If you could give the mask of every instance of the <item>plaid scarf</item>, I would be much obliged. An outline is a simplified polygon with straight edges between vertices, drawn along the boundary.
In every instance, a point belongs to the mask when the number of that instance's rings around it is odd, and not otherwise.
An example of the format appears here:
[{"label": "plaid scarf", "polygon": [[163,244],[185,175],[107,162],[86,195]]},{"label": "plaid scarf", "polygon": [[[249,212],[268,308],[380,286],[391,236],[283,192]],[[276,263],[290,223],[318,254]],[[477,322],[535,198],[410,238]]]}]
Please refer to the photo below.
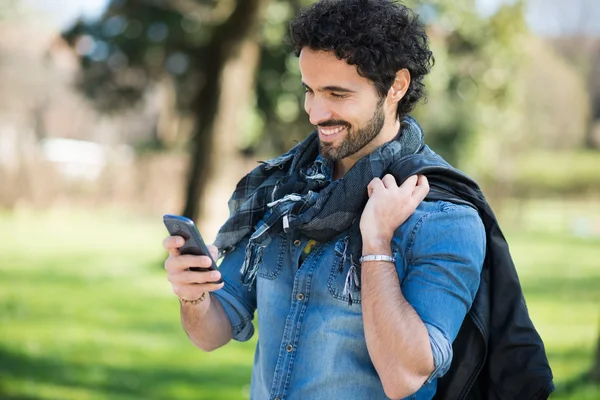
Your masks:
[{"label": "plaid scarf", "polygon": [[401,157],[419,152],[424,146],[422,128],[412,117],[405,117],[401,122],[400,134],[393,140],[382,145],[356,163],[342,179],[331,182],[325,174],[326,168],[332,169],[331,162],[320,157],[318,136],[315,131],[288,152],[274,159],[263,162],[239,182],[229,202],[230,216],[217,234],[215,244],[224,254],[247,235],[251,234],[246,250],[245,259],[241,269],[242,282],[250,287],[254,281],[265,249],[276,234],[282,231],[297,230],[308,238],[321,242],[328,242],[347,230],[342,261],[342,267],[348,254],[352,265],[347,275],[345,291],[352,302],[351,292],[360,290],[358,259],[361,253],[362,241],[359,229],[360,216],[368,199],[367,186],[374,177],[382,177],[389,172],[390,166]]}]

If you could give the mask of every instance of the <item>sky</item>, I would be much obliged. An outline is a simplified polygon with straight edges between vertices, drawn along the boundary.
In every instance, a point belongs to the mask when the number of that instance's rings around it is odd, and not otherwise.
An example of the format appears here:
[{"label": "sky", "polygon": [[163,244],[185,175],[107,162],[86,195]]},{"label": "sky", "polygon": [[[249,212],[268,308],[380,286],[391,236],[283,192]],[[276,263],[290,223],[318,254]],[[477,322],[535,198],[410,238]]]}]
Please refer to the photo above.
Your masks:
[{"label": "sky", "polygon": [[600,0],[528,0],[527,20],[529,24],[535,32],[544,35],[554,35],[557,33],[565,32],[569,33],[576,32],[584,32],[600,38]]},{"label": "sky", "polygon": [[[600,0],[526,0],[526,20],[531,30],[535,33],[546,36],[554,36],[563,34],[584,33],[600,37]],[[476,0],[476,4],[479,11],[484,15],[492,15],[503,3],[514,3],[516,0]]]},{"label": "sky", "polygon": [[[543,35],[556,35],[582,32],[600,37],[600,0],[527,0],[526,17],[530,28],[536,33]],[[59,28],[66,28],[80,16],[87,18],[93,18],[101,14],[110,0],[21,0],[32,8],[48,13]],[[504,3],[511,3],[516,0],[475,0],[477,9],[484,15],[491,15]]]},{"label": "sky", "polygon": [[100,15],[105,9],[110,0],[21,0],[27,7],[38,10],[48,15],[57,26],[61,28],[67,28],[81,16],[92,19]]}]

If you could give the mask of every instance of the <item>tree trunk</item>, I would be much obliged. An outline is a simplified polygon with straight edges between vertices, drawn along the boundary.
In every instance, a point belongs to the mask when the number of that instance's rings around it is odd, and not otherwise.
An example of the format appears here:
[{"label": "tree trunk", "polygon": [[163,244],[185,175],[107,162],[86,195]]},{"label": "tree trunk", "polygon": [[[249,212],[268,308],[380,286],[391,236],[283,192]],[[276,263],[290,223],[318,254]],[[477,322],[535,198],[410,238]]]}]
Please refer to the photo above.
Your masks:
[{"label": "tree trunk", "polygon": [[252,111],[255,89],[256,75],[258,70],[260,57],[260,44],[255,40],[248,38],[242,43],[239,55],[230,61],[225,68],[220,91],[221,98],[219,108],[214,127],[212,151],[216,159],[213,164],[215,171],[211,175],[204,189],[205,193],[202,199],[199,215],[200,228],[206,240],[214,238],[219,228],[229,215],[229,211],[227,202],[238,181],[251,169],[256,166],[256,162],[243,158],[240,153],[240,149],[236,145],[240,140]]},{"label": "tree trunk", "polygon": [[267,0],[238,0],[235,9],[227,21],[216,29],[209,44],[207,54],[210,56],[204,59],[206,81],[202,89],[198,93],[194,106],[196,117],[196,124],[192,138],[192,150],[186,190],[186,202],[183,215],[189,218],[195,219],[199,218],[200,204],[211,170],[213,151],[213,140],[215,124],[219,109],[223,73],[228,61],[236,56],[236,52],[245,37],[253,34],[259,16],[261,5]]}]

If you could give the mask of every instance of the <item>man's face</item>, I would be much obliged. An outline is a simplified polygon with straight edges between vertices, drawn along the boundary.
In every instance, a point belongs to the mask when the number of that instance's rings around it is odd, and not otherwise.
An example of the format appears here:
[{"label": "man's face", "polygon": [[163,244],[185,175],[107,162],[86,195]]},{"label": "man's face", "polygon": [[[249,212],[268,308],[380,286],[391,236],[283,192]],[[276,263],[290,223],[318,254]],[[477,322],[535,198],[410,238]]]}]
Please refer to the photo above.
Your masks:
[{"label": "man's face", "polygon": [[332,161],[338,161],[352,155],[357,154],[363,156],[372,150],[367,151],[363,150],[380,133],[385,121],[384,98],[380,97],[369,80],[359,75],[355,66],[349,65],[343,60],[338,60],[332,52],[316,51],[304,47],[299,58],[303,84],[306,88],[305,109],[309,116],[310,122],[317,127],[321,154]]}]

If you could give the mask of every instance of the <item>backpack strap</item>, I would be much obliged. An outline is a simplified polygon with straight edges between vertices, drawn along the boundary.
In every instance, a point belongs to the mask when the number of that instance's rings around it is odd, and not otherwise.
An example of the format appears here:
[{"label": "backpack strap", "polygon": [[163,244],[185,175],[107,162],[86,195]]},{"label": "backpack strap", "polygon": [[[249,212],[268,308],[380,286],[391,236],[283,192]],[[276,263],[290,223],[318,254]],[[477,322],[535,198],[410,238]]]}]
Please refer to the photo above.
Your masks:
[{"label": "backpack strap", "polygon": [[436,182],[430,182],[430,190],[428,194],[425,199],[429,201],[445,201],[450,202],[455,204],[466,205],[478,211],[477,207],[470,202],[458,196],[452,192],[435,183]]}]

